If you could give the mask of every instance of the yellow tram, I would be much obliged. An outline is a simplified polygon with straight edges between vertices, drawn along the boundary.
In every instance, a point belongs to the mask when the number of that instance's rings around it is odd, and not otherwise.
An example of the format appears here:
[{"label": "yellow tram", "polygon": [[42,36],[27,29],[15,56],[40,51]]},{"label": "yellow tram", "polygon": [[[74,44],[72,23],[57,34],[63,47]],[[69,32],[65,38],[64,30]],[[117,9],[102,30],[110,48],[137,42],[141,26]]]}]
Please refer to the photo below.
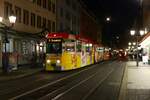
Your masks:
[{"label": "yellow tram", "polygon": [[47,34],[46,39],[47,39],[46,46],[46,70],[49,71],[61,71],[70,70],[82,67],[88,65],[93,64],[95,60],[95,52],[96,52],[94,44],[88,39],[82,38],[81,37],[70,34],[63,32],[65,33],[51,33]]}]

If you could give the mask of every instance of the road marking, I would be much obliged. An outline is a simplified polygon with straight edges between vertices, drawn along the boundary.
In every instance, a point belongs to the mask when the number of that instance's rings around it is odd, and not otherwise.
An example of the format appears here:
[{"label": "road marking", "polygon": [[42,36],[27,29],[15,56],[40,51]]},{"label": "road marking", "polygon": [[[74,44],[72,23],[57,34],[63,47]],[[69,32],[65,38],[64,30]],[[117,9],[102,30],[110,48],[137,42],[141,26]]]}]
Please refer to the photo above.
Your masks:
[{"label": "road marking", "polygon": [[[96,67],[97,66],[92,66],[94,67],[90,67],[86,69],[80,71],[76,73],[74,73],[70,75],[59,79],[50,83],[44,85],[40,87],[34,89],[26,92],[14,97],[13,97],[8,100],[14,100],[26,95],[32,93],[41,89],[47,87],[51,85],[56,84],[56,83],[66,79],[72,77],[81,73],[87,70],[89,70]],[[103,62],[102,61],[102,63],[103,63]],[[96,63],[96,65],[97,65],[97,64]]]}]

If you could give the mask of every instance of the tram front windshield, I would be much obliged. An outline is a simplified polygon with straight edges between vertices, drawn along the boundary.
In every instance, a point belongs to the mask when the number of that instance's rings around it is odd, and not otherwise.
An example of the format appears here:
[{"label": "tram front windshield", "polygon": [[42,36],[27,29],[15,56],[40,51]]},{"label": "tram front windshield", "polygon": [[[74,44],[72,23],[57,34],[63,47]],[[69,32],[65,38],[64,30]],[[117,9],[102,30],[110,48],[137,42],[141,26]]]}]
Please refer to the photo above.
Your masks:
[{"label": "tram front windshield", "polygon": [[62,53],[62,43],[48,43],[46,48],[46,52],[49,53]]}]

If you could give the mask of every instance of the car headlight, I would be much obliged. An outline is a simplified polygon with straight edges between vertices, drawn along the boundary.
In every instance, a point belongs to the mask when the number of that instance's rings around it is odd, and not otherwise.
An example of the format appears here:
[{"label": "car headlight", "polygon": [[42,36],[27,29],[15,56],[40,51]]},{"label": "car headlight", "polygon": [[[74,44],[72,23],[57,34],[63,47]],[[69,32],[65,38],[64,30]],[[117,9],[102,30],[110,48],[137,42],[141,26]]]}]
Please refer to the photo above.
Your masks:
[{"label": "car headlight", "polygon": [[49,60],[45,61],[49,64],[51,61]]},{"label": "car headlight", "polygon": [[58,63],[60,63],[60,60],[55,61]]}]

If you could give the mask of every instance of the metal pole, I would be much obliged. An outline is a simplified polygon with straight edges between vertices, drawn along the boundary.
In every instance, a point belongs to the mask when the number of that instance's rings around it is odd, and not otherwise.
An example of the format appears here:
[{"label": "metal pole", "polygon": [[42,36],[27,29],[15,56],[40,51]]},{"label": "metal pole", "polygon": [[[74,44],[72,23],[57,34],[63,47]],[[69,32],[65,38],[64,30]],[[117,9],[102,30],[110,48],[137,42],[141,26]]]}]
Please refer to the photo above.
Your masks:
[{"label": "metal pole", "polygon": [[3,64],[4,69],[4,73],[5,73],[9,72],[8,65],[9,60],[8,62],[9,58],[8,60],[7,48],[7,44],[8,40],[7,33],[7,27],[4,28],[5,33],[5,37],[4,44],[5,48],[4,49],[4,66]]},{"label": "metal pole", "polygon": [[136,64],[137,68],[139,66],[139,62],[138,51],[138,34],[136,37],[136,42],[137,46],[136,44],[137,50],[137,54],[136,52],[137,55]]}]

